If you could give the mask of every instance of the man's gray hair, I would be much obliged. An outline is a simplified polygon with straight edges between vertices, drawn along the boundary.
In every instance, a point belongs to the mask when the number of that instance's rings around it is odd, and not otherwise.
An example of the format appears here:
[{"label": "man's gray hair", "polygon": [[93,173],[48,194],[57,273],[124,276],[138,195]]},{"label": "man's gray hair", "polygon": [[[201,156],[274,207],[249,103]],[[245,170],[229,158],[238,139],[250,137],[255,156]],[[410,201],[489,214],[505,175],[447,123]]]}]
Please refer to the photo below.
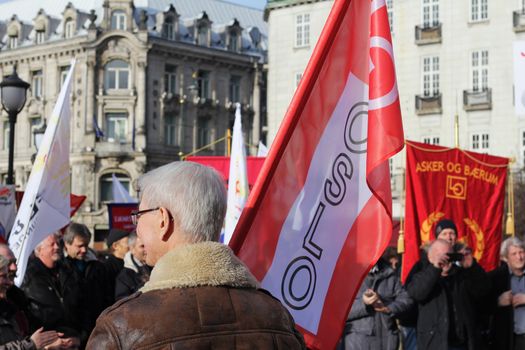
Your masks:
[{"label": "man's gray hair", "polygon": [[75,237],[80,237],[84,240],[87,240],[88,244],[91,240],[91,233],[87,227],[86,225],[72,222],[66,229],[64,235],[64,242],[68,244],[72,244]]},{"label": "man's gray hair", "polygon": [[55,232],[47,236],[39,242],[36,246],[34,250],[35,256],[37,256],[38,258],[39,253],[38,253],[44,242],[49,236],[54,235],[58,243],[62,239],[62,235],[58,232]]},{"label": "man's gray hair", "polygon": [[212,168],[200,164],[184,161],[186,162],[172,162],[149,172],[140,177],[138,181],[140,196],[140,201],[146,204],[148,208],[163,207],[167,208],[180,228],[186,239],[193,243],[205,241],[217,241],[222,228],[226,210],[226,188],[222,177]]},{"label": "man's gray hair", "polygon": [[502,242],[500,249],[500,258],[507,258],[509,249],[511,245],[512,246],[517,247],[522,249],[525,250],[525,243],[521,240],[518,238],[514,236],[513,236],[509,238]]},{"label": "man's gray hair", "polygon": [[135,246],[137,238],[137,234],[136,231],[132,231],[128,236],[128,244],[131,248]]}]

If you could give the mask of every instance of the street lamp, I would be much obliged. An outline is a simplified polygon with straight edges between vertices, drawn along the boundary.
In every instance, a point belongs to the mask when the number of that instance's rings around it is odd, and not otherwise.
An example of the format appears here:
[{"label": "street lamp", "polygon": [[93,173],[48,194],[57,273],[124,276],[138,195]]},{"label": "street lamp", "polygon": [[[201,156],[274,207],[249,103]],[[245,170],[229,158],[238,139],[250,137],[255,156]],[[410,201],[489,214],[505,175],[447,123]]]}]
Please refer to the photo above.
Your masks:
[{"label": "street lamp", "polygon": [[15,66],[12,74],[7,77],[0,83],[1,101],[3,109],[8,113],[9,123],[9,150],[7,184],[14,184],[13,173],[14,147],[15,123],[16,125],[17,116],[24,106],[26,101],[26,94],[27,90],[31,85],[19,78],[16,72],[16,66]]}]

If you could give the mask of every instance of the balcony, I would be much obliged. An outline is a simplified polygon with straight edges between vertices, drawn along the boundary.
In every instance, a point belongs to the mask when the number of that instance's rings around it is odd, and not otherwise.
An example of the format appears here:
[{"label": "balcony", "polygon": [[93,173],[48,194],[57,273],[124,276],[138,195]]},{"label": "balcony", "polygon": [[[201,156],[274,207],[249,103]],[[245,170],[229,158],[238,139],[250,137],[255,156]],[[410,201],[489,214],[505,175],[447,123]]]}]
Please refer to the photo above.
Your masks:
[{"label": "balcony", "polygon": [[417,95],[415,97],[415,109],[417,115],[438,114],[442,113],[442,94],[437,94],[433,96],[429,96]]},{"label": "balcony", "polygon": [[424,45],[437,43],[441,43],[442,39],[442,23],[438,23],[430,26],[415,26],[415,43],[418,45]]},{"label": "balcony", "polygon": [[525,8],[523,9],[518,11],[514,11],[513,14],[513,28],[515,32],[521,32],[525,31]]},{"label": "balcony", "polygon": [[463,90],[463,104],[464,110],[468,111],[485,110],[489,110],[492,108],[492,104],[491,89],[490,88],[483,90],[479,91],[469,90]]}]

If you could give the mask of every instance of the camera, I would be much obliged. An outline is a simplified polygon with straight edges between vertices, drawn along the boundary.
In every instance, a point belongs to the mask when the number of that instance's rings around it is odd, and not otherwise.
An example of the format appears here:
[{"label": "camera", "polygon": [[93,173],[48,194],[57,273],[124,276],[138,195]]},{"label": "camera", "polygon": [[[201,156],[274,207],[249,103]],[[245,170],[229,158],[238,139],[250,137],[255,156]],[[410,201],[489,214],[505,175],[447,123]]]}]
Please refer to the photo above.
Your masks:
[{"label": "camera", "polygon": [[464,256],[462,253],[452,252],[454,253],[447,253],[448,258],[449,262],[459,262],[463,260]]}]

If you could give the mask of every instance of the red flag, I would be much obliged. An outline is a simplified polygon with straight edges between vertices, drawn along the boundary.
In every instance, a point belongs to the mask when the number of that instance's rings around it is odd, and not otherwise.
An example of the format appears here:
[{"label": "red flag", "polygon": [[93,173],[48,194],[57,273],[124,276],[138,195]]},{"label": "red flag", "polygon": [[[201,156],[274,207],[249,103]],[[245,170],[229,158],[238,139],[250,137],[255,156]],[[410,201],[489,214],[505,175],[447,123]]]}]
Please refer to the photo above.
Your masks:
[{"label": "red flag", "polygon": [[419,249],[422,243],[435,239],[434,231],[437,223],[442,218],[453,219],[458,229],[458,240],[468,244],[473,250],[473,254],[482,267],[489,271],[497,267],[499,262],[499,250],[501,242],[503,213],[508,159],[490,155],[412,142],[407,142],[406,191],[405,251],[401,279],[405,281],[412,267],[419,259]]},{"label": "red flag", "polygon": [[388,243],[392,231],[390,182],[388,158],[403,148],[403,135],[387,12],[384,0],[336,0],[311,59],[252,192],[230,245],[261,282],[263,288],[267,289],[289,309],[310,348],[334,348],[339,338],[355,293],[367,272],[375,263]]}]

